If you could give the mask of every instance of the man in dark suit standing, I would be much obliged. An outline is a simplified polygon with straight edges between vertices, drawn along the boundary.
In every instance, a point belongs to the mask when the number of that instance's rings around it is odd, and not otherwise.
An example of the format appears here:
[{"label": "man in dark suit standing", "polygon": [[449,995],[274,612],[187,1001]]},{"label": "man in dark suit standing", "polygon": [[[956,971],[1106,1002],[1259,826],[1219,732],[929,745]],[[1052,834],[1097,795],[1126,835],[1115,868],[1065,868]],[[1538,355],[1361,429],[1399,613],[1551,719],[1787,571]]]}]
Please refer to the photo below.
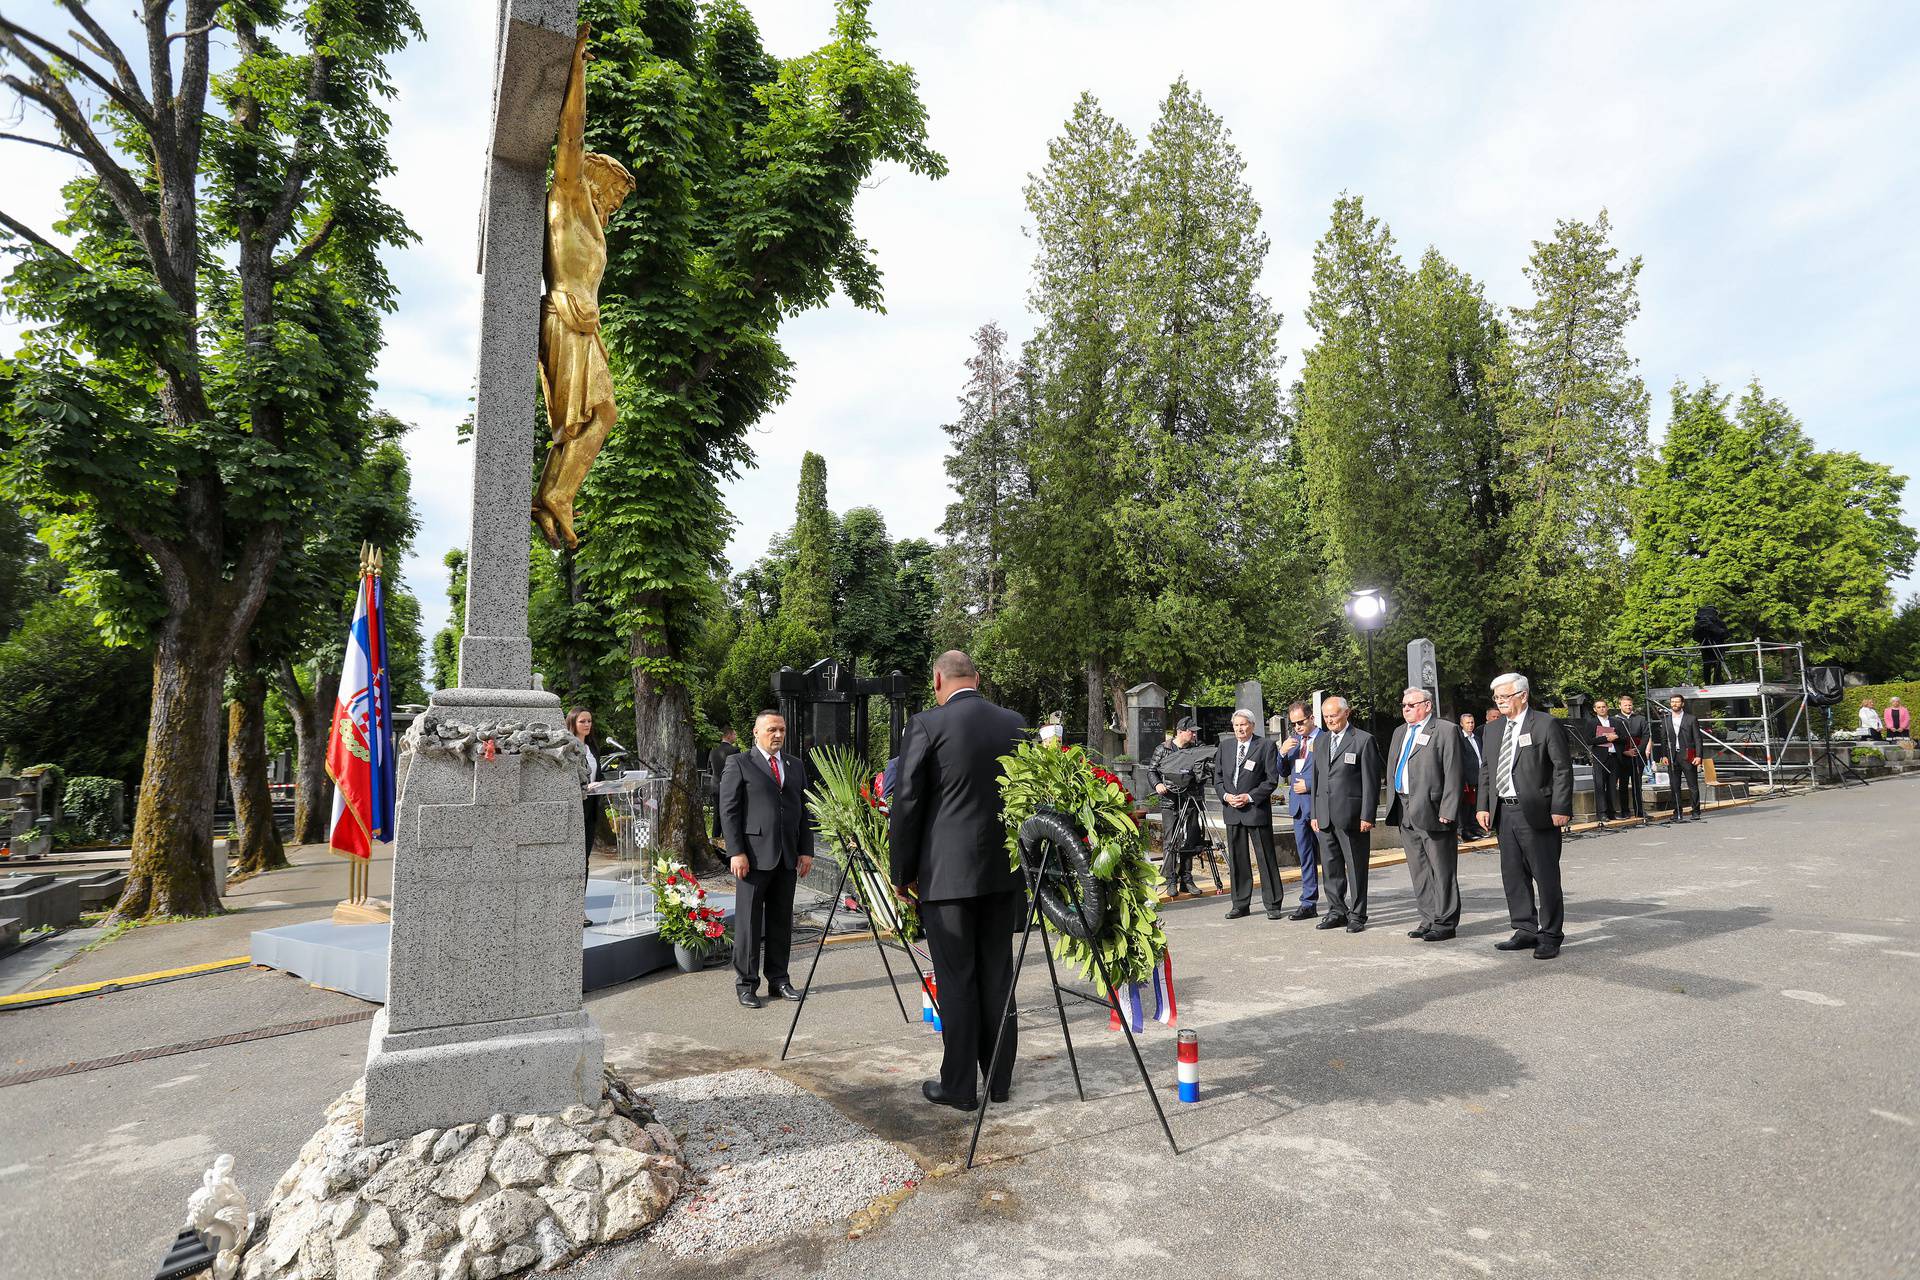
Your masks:
[{"label": "man in dark suit standing", "polygon": [[1616,810],[1619,775],[1625,765],[1625,758],[1622,750],[1625,738],[1624,721],[1613,715],[1607,699],[1599,698],[1593,703],[1593,717],[1588,726],[1594,763],[1594,790],[1597,821],[1603,825],[1619,816]]},{"label": "man in dark suit standing", "polygon": [[1458,722],[1462,743],[1463,802],[1460,812],[1460,835],[1462,839],[1475,840],[1484,838],[1487,833],[1479,828],[1476,818],[1478,808],[1476,800],[1480,775],[1484,760],[1480,729],[1476,717],[1470,712],[1459,715]]},{"label": "man in dark suit standing", "polygon": [[1481,785],[1480,823],[1493,826],[1498,835],[1503,883],[1514,935],[1494,947],[1505,952],[1531,949],[1535,959],[1551,959],[1558,955],[1564,938],[1564,901],[1560,873],[1563,830],[1572,817],[1573,769],[1566,728],[1553,715],[1531,708],[1528,678],[1511,672],[1494,680],[1492,688],[1503,717],[1489,728]]},{"label": "man in dark suit standing", "polygon": [[1321,837],[1328,907],[1317,928],[1328,929],[1344,926],[1350,932],[1362,932],[1366,924],[1371,832],[1378,807],[1382,769],[1382,757],[1372,734],[1350,723],[1350,703],[1337,694],[1322,700],[1323,730],[1316,745],[1311,792],[1314,829]]},{"label": "man in dark suit standing", "polygon": [[1312,827],[1312,787],[1314,746],[1321,731],[1315,726],[1306,702],[1293,702],[1287,712],[1291,734],[1279,754],[1279,769],[1286,792],[1286,811],[1292,822],[1296,851],[1301,869],[1300,904],[1287,918],[1296,921],[1313,918],[1318,914],[1319,890],[1319,839]]},{"label": "man in dark suit standing", "polygon": [[978,1105],[978,1082],[983,1075],[992,1101],[1006,1100],[1017,1046],[1017,1025],[1009,1016],[999,1062],[991,1058],[1013,980],[1012,937],[1022,924],[1026,903],[1024,879],[1009,863],[1000,784],[1003,771],[998,759],[1014,750],[1026,726],[1019,714],[992,704],[978,691],[978,672],[966,654],[951,650],[937,658],[932,672],[936,707],[916,715],[905,729],[889,814],[891,880],[905,895],[917,898],[935,970],[944,1044],[940,1078],[922,1082],[926,1100],[970,1112]]},{"label": "man in dark suit standing", "polygon": [[1254,711],[1240,707],[1232,716],[1233,736],[1222,740],[1216,755],[1215,784],[1228,836],[1233,902],[1225,918],[1238,919],[1250,914],[1253,871],[1248,846],[1259,864],[1261,895],[1268,920],[1281,919],[1284,901],[1273,836],[1271,797],[1279,782],[1277,758],[1267,741],[1254,735]]},{"label": "man in dark suit standing", "polygon": [[730,757],[739,754],[736,729],[729,725],[723,729],[721,740],[710,752],[708,771],[715,788],[715,797],[712,827],[712,834],[716,837],[723,836],[718,790],[726,762]]},{"label": "man in dark suit standing", "polygon": [[1623,816],[1644,818],[1643,773],[1650,755],[1649,721],[1645,715],[1637,712],[1632,695],[1621,695],[1618,718],[1623,726],[1625,736],[1622,744],[1623,768],[1620,783],[1620,797]]},{"label": "man in dark suit standing", "polygon": [[1700,822],[1702,814],[1698,763],[1701,755],[1702,739],[1697,719],[1687,708],[1686,698],[1675,693],[1668,700],[1669,713],[1658,718],[1654,727],[1659,740],[1658,763],[1668,771],[1673,808],[1672,822],[1681,822],[1681,786],[1683,779],[1692,797],[1692,820]]},{"label": "man in dark suit standing", "polygon": [[1402,695],[1403,724],[1396,728],[1386,758],[1390,765],[1388,822],[1398,824],[1421,923],[1407,935],[1426,941],[1444,941],[1454,938],[1462,911],[1457,876],[1459,818],[1463,787],[1462,735],[1456,725],[1436,715],[1431,694],[1423,688],[1407,688]]},{"label": "man in dark suit standing", "polygon": [[757,991],[763,959],[769,994],[798,1001],[802,993],[791,984],[788,970],[793,904],[797,879],[810,871],[812,862],[802,837],[806,810],[804,770],[798,757],[784,750],[786,724],[777,711],[763,711],[754,722],[754,748],[727,758],[721,780],[719,803],[725,843],[736,884],[734,961],[738,1002],[749,1009],[762,1007]]}]

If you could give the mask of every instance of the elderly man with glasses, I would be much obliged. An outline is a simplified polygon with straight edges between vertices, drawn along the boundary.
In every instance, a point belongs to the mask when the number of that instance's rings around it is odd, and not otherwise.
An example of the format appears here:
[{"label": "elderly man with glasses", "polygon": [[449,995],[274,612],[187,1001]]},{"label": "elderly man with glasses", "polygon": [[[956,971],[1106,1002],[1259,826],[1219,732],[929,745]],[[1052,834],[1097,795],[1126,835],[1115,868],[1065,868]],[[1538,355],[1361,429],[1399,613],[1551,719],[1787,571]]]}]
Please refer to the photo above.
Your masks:
[{"label": "elderly man with glasses", "polygon": [[1572,818],[1573,770],[1566,728],[1556,717],[1531,708],[1528,678],[1512,672],[1495,679],[1491,685],[1503,717],[1489,728],[1480,792],[1480,823],[1494,826],[1499,841],[1502,880],[1514,935],[1494,946],[1501,951],[1531,950],[1537,960],[1557,957],[1563,941],[1564,905],[1560,869],[1563,830]]},{"label": "elderly man with glasses", "polygon": [[1344,928],[1356,934],[1366,927],[1371,835],[1379,801],[1382,758],[1373,735],[1350,722],[1350,705],[1344,697],[1329,696],[1320,704],[1325,725],[1315,744],[1311,790],[1314,831],[1323,839],[1327,885],[1328,910],[1317,929]]},{"label": "elderly man with glasses", "polygon": [[1407,688],[1402,695],[1403,724],[1397,728],[1387,753],[1389,806],[1386,820],[1399,826],[1420,922],[1407,936],[1429,942],[1454,939],[1461,911],[1457,874],[1459,823],[1463,786],[1463,746],[1458,726],[1436,715],[1432,694],[1422,688]]}]

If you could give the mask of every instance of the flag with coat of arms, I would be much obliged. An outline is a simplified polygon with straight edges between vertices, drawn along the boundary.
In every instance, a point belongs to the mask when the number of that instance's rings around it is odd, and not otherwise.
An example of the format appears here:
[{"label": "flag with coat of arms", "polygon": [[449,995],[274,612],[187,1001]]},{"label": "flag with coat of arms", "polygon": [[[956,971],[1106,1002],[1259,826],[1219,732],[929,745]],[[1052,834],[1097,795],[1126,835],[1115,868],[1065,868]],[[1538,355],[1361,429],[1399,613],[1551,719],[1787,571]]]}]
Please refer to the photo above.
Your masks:
[{"label": "flag with coat of arms", "polygon": [[373,843],[393,840],[396,781],[391,690],[388,673],[381,552],[363,545],[359,588],[329,735],[326,770],[335,787],[329,838],[330,849],[343,856],[370,859]]}]

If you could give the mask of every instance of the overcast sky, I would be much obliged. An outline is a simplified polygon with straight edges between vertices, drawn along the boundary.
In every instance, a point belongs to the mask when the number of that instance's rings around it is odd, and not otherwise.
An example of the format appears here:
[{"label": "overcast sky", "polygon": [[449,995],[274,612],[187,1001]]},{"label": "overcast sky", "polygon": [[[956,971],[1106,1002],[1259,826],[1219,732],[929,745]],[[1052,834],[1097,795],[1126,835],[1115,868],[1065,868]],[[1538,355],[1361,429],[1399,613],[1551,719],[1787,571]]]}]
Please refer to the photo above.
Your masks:
[{"label": "overcast sky", "polygon": [[[738,524],[729,555],[744,565],[790,520],[801,453],[826,456],[832,507],[878,506],[895,535],[933,536],[948,498],[941,461],[973,329],[990,318],[1027,337],[1024,185],[1082,89],[1143,136],[1170,81],[1183,74],[1232,128],[1272,244],[1263,283],[1283,315],[1284,381],[1296,376],[1313,246],[1340,191],[1358,192],[1392,227],[1409,261],[1431,243],[1510,306],[1531,301],[1521,273],[1533,240],[1550,236],[1556,218],[1611,213],[1618,247],[1644,257],[1641,318],[1630,333],[1661,429],[1675,379],[1739,388],[1756,376],[1801,417],[1816,440],[1920,475],[1920,320],[1920,147],[1920,8],[1880,4],[1239,4],[1121,0],[977,3],[876,0],[871,13],[885,54],[914,66],[950,176],[938,182],[886,172],[861,197],[857,218],[885,273],[888,314],[864,313],[843,302],[789,323],[781,338],[797,364],[793,393],[757,430],[758,467],[727,490]],[[406,571],[431,631],[445,622],[443,552],[466,541],[471,463],[453,428],[468,411],[479,300],[474,258],[494,5],[475,0],[417,0],[429,37],[396,60],[393,149],[400,171],[388,188],[422,242],[391,260],[402,298],[379,369],[380,403],[414,425],[408,441],[423,529]],[[0,143],[7,176],[0,207],[45,229],[68,162],[56,154]],[[752,5],[771,51],[790,56],[819,45],[831,26],[830,0],[760,0]],[[8,0],[9,15],[44,20],[51,0]]]}]

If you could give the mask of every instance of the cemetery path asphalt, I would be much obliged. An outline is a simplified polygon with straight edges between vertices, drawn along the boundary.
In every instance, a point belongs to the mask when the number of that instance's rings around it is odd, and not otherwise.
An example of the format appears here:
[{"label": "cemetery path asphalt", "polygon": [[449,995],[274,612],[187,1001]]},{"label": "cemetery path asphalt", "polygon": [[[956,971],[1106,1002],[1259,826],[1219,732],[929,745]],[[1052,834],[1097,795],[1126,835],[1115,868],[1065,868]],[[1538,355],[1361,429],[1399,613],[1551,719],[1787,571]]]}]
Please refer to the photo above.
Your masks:
[{"label": "cemetery path asphalt", "polygon": [[[1173,1101],[1171,1032],[1150,1026],[1142,1045],[1185,1155],[1170,1156],[1121,1039],[1091,1007],[1072,1014],[1089,1103],[1076,1102],[1043,974],[1030,956],[1015,1099],[987,1116],[981,1169],[959,1173],[972,1118],[921,1103],[916,1087],[937,1065],[937,1042],[895,1009],[870,943],[829,947],[788,1062],[776,1061],[792,1006],[739,1010],[726,972],[655,976],[588,997],[614,1062],[642,1080],[769,1065],[912,1153],[933,1176],[860,1239],[818,1230],[752,1255],[671,1264],[674,1276],[1155,1276],[1172,1269],[1221,1275],[1555,1276],[1897,1276],[1920,1272],[1920,784],[1895,780],[1727,811],[1695,826],[1621,832],[1568,845],[1569,945],[1552,963],[1490,950],[1506,931],[1495,856],[1462,860],[1466,918],[1455,942],[1423,945],[1404,937],[1413,915],[1403,869],[1375,869],[1373,925],[1361,936],[1253,917],[1229,923],[1212,899],[1168,909],[1184,1023],[1200,1032],[1202,1103]],[[363,1064],[367,1025],[354,1022],[0,1088],[0,1278],[150,1274],[212,1155],[230,1150],[248,1193],[262,1198]],[[276,973],[246,969],[0,1017],[0,1074],[369,1010],[367,1005]],[[667,1266],[644,1242],[593,1254],[565,1274],[592,1278],[649,1274]],[[131,971],[113,955],[139,932],[94,953],[115,974]]]}]

